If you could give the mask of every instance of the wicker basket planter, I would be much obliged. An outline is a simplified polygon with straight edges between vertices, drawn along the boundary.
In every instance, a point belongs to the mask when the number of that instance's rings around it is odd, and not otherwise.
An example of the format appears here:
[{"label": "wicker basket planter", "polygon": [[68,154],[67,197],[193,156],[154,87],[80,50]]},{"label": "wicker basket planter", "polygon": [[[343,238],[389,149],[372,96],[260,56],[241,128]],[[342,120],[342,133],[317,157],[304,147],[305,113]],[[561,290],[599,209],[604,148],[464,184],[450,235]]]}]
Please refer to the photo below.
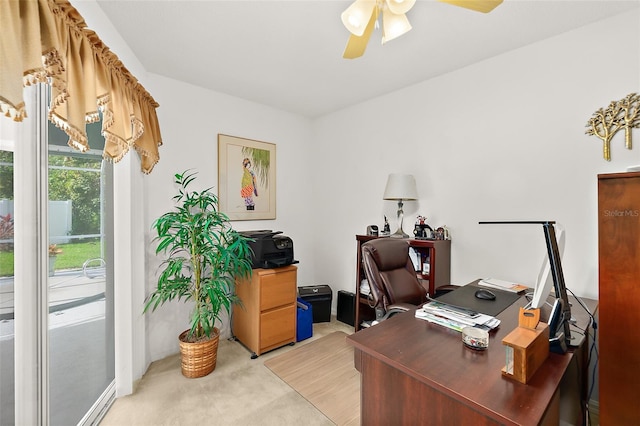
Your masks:
[{"label": "wicker basket planter", "polygon": [[188,378],[196,378],[203,377],[209,374],[214,370],[216,366],[218,345],[219,341],[219,329],[215,327],[209,339],[194,343],[186,342],[185,340],[189,330],[186,330],[180,334],[179,339],[181,358],[181,370],[183,375]]}]

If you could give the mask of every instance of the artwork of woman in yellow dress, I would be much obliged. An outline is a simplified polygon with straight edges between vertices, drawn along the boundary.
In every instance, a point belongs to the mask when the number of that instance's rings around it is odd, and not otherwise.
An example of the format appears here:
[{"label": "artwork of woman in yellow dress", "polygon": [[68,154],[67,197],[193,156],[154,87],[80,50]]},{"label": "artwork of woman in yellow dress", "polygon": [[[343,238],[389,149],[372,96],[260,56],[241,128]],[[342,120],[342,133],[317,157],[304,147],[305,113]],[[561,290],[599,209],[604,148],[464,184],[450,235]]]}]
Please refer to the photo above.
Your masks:
[{"label": "artwork of woman in yellow dress", "polygon": [[247,158],[243,158],[243,173],[241,181],[241,191],[240,189],[241,196],[244,200],[246,208],[246,210],[255,210],[255,203],[253,199],[253,195],[258,196],[257,188],[256,177],[254,173],[251,169],[251,161]]}]

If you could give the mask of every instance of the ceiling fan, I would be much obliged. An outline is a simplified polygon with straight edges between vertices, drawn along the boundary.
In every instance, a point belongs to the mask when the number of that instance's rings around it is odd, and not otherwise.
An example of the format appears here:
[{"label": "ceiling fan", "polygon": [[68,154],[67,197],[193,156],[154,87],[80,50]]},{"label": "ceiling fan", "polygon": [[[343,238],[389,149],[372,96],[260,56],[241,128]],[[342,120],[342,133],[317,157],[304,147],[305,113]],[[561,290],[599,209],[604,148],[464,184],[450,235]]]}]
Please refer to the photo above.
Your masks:
[{"label": "ceiling fan", "polygon": [[[416,0],[355,0],[341,15],[342,22],[351,34],[343,54],[345,59],[352,59],[362,56],[380,15],[382,15],[382,44],[383,44],[404,34],[412,28],[405,14],[414,6]],[[484,13],[488,13],[503,2],[503,0],[437,0],[443,2]]]}]

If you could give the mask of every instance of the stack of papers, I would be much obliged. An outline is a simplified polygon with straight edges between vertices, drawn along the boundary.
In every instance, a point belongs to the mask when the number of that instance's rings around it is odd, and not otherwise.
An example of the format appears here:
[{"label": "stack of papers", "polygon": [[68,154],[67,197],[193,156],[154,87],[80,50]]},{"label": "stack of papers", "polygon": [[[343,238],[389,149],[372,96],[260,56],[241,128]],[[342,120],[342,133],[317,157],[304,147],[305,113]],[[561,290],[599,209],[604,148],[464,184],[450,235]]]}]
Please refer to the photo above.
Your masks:
[{"label": "stack of papers", "polygon": [[500,320],[494,317],[435,301],[431,301],[416,310],[415,317],[429,321],[446,327],[461,332],[463,328],[469,326],[481,328],[487,330],[492,330],[500,325]]},{"label": "stack of papers", "polygon": [[520,293],[529,290],[527,286],[521,284],[493,278],[489,278],[487,279],[483,279],[478,282],[479,286],[498,289],[502,290],[516,293]]},{"label": "stack of papers", "polygon": [[366,296],[370,295],[370,287],[367,279],[363,279],[361,282],[360,287],[360,294]]}]

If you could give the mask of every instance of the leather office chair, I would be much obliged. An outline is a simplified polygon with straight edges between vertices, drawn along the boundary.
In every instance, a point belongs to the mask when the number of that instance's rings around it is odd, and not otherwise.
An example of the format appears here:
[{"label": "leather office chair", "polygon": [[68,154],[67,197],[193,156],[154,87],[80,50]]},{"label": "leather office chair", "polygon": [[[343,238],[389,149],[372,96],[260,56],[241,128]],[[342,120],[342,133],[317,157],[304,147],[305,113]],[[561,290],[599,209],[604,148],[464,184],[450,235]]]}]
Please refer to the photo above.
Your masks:
[{"label": "leather office chair", "polygon": [[376,311],[376,321],[381,321],[396,313],[406,311],[413,307],[420,305],[427,300],[427,291],[419,282],[412,262],[409,256],[409,246],[407,242],[401,239],[381,238],[362,243],[362,258],[363,268],[370,287],[370,304]]}]

